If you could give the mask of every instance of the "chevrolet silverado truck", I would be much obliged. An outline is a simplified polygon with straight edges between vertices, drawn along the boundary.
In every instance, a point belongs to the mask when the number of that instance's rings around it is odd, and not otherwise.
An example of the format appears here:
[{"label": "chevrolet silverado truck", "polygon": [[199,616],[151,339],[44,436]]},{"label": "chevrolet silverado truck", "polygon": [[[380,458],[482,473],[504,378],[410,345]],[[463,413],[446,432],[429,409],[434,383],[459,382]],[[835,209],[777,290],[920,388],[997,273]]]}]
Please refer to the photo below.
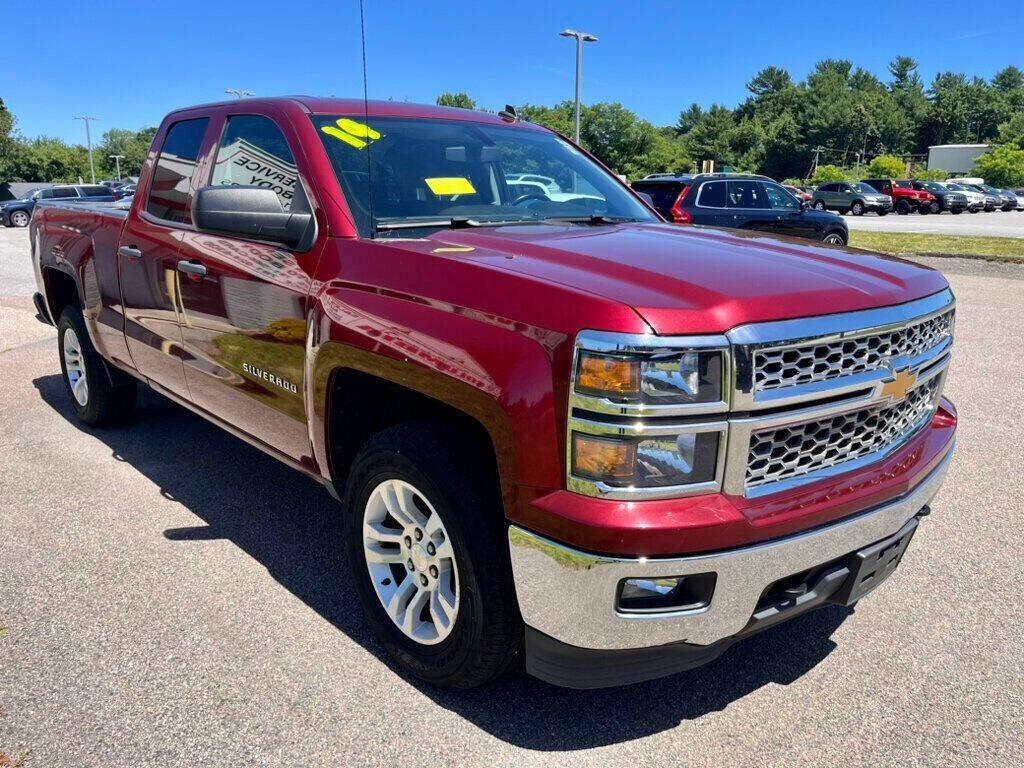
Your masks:
[{"label": "chevrolet silverado truck", "polygon": [[[55,325],[62,378],[78,419],[95,428],[129,418],[141,382],[321,483],[339,499],[335,541],[350,561],[352,582],[371,629],[405,672],[441,686],[467,689],[523,663],[529,673],[556,684],[581,688],[619,685],[677,672],[709,661],[740,639],[823,605],[851,606],[893,573],[941,484],[952,456],[957,415],[943,395],[954,329],[954,298],[942,273],[898,259],[754,232],[671,226],[587,151],[507,110],[498,115],[399,103],[298,97],[235,101],[172,112],[158,129],[131,206],[39,203],[29,226],[40,316]],[[544,175],[561,191],[508,192],[514,174]]]}]

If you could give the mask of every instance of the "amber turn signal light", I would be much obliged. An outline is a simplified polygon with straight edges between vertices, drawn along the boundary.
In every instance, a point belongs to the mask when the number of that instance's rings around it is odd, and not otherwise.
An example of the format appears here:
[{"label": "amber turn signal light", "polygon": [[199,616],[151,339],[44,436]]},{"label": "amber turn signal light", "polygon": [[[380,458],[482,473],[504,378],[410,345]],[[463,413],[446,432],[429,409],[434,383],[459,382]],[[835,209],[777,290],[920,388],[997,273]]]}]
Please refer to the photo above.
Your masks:
[{"label": "amber turn signal light", "polygon": [[623,396],[638,395],[640,391],[640,361],[614,358],[584,352],[579,355],[576,383],[577,390],[590,392],[609,396]]},{"label": "amber turn signal light", "polygon": [[626,479],[634,477],[636,469],[636,443],[575,433],[573,435],[572,474],[597,479]]}]

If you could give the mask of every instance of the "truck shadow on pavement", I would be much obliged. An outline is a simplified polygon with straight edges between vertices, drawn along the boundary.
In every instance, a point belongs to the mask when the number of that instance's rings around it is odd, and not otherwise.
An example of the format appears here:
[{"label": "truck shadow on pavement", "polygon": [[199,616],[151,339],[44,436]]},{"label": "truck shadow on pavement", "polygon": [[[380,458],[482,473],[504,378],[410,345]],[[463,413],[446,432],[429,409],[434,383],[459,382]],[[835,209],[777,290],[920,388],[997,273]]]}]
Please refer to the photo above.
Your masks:
[{"label": "truck shadow on pavement", "polygon": [[[49,375],[33,380],[43,400],[72,425],[107,445],[115,459],[129,464],[159,487],[164,497],[177,501],[206,524],[153,532],[175,542],[229,540],[263,565],[283,587],[394,670],[392,663],[365,625],[353,590],[349,586],[350,570],[334,541],[339,506],[321,486],[147,388],[140,386],[138,411],[128,426],[96,430],[78,424],[59,375]],[[812,612],[740,643],[705,667],[658,680],[617,689],[578,691],[556,688],[520,672],[481,689],[456,693],[409,681],[424,695],[496,737],[514,745],[537,750],[569,751],[612,744],[651,735],[724,708],[767,684],[790,685],[814,667],[836,647],[830,636],[853,611],[831,606]]]}]

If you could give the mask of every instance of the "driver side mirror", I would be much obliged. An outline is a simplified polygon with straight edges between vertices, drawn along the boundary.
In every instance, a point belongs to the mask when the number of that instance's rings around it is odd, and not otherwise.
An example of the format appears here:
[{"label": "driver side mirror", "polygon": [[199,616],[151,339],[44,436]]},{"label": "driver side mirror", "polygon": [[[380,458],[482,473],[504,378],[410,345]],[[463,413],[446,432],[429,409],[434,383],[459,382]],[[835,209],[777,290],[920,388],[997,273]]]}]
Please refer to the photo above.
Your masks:
[{"label": "driver side mirror", "polygon": [[315,232],[315,222],[312,213],[299,211],[292,212],[284,210],[277,195],[272,189],[256,186],[208,186],[199,189],[193,202],[192,218],[197,230],[273,242],[301,250],[303,245],[308,249],[312,244],[311,232]]}]

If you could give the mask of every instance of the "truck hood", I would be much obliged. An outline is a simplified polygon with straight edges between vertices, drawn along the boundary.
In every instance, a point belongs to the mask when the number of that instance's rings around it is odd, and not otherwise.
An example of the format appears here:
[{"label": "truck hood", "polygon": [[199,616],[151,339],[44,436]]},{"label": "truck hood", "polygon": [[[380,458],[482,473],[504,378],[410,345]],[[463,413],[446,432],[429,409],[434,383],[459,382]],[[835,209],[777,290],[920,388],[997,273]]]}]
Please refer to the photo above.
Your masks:
[{"label": "truck hood", "polygon": [[659,334],[719,333],[741,324],[868,309],[911,301],[943,290],[948,284],[940,272],[896,258],[786,238],[771,238],[758,233],[698,227],[640,223],[617,225],[523,225],[438,232],[426,239],[397,241],[395,245],[452,258],[489,262],[492,266],[612,299],[632,307]]}]

